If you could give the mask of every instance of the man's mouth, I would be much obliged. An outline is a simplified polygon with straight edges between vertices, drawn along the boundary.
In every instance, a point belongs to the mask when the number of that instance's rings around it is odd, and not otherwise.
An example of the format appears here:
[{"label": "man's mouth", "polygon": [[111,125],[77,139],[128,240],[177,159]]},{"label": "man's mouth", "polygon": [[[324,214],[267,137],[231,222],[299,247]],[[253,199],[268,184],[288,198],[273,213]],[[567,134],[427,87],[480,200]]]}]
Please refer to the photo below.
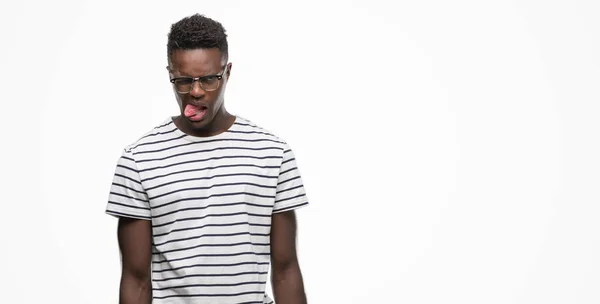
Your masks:
[{"label": "man's mouth", "polygon": [[190,104],[186,104],[184,111],[184,116],[193,121],[199,121],[203,119],[207,112],[207,107],[203,106],[198,106]]}]

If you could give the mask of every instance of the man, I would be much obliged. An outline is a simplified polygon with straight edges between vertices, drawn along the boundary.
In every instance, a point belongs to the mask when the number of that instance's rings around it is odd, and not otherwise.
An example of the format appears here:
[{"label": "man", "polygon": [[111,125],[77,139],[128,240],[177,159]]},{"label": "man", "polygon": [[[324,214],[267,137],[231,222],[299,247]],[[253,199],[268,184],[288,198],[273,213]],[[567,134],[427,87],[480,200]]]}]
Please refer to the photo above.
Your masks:
[{"label": "man", "polygon": [[172,25],[167,44],[168,71],[181,115],[168,118],[138,140],[126,147],[119,158],[110,193],[106,213],[119,217],[118,242],[122,257],[122,272],[120,286],[120,303],[274,303],[265,291],[269,268],[271,264],[274,297],[278,304],[306,303],[303,281],[296,253],[296,222],[294,210],[309,204],[292,151],[286,142],[242,117],[230,114],[224,106],[224,94],[233,66],[228,60],[228,45],[225,31],[220,23],[197,14],[186,18]]}]

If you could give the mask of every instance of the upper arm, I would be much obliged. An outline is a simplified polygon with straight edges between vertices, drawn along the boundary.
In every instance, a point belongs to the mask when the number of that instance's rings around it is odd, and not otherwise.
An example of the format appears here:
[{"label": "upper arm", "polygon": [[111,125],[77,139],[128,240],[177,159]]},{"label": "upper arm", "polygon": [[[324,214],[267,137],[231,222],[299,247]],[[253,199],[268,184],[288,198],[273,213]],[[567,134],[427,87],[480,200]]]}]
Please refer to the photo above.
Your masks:
[{"label": "upper arm", "polygon": [[122,262],[123,272],[134,276],[141,279],[149,278],[150,274],[151,260],[152,253],[151,249],[152,239],[152,232],[151,221],[131,218],[121,217],[118,224],[118,242],[122,257]]},{"label": "upper arm", "polygon": [[280,267],[284,268],[297,261],[296,242],[297,223],[296,219],[295,210],[288,211],[272,214],[271,235],[271,257],[274,268]]},{"label": "upper arm", "polygon": [[129,275],[133,275],[138,278],[147,278],[150,273],[152,235],[151,216],[151,212],[148,197],[141,181],[141,177],[133,154],[130,150],[125,149],[118,161],[111,186],[106,212],[118,218],[118,242],[121,253],[123,272]]},{"label": "upper arm", "polygon": [[308,205],[308,199],[294,153],[288,144],[283,145],[283,153],[277,185],[275,201],[272,214],[271,233],[271,258],[274,267],[287,267],[293,263],[297,263],[296,238],[297,223],[295,210]]}]

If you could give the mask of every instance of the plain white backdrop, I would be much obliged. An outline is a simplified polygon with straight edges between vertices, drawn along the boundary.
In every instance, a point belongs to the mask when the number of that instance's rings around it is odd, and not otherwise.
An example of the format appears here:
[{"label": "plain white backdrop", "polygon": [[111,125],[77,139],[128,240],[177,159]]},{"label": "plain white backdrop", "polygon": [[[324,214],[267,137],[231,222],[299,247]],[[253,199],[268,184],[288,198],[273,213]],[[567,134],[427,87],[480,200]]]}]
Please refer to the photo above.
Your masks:
[{"label": "plain white backdrop", "polygon": [[598,1],[473,1],[366,1],[141,1],[6,1],[1,4],[0,80],[2,203],[0,214],[0,303],[117,303],[120,268],[115,219],[104,214],[112,174],[122,148],[178,110],[166,73],[166,39],[171,24],[198,11],[223,23],[228,31],[232,72],[226,96],[227,108],[286,139],[295,151],[312,205],[299,211],[299,254],[309,300],[311,304],[354,303],[468,304],[600,303],[600,136],[600,26]]}]

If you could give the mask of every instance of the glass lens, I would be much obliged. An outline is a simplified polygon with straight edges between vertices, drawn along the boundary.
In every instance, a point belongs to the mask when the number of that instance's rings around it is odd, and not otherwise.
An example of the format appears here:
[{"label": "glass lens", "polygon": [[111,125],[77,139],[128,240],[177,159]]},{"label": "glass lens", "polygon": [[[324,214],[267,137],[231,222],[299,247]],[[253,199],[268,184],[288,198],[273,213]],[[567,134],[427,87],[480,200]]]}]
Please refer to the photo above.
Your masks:
[{"label": "glass lens", "polygon": [[180,79],[176,79],[174,83],[175,83],[176,90],[179,92],[189,92],[191,88],[193,83],[193,79],[191,78],[178,78]]},{"label": "glass lens", "polygon": [[204,77],[200,79],[201,84],[204,90],[211,91],[217,89],[219,85],[219,80],[217,76],[207,76],[209,77]]}]

